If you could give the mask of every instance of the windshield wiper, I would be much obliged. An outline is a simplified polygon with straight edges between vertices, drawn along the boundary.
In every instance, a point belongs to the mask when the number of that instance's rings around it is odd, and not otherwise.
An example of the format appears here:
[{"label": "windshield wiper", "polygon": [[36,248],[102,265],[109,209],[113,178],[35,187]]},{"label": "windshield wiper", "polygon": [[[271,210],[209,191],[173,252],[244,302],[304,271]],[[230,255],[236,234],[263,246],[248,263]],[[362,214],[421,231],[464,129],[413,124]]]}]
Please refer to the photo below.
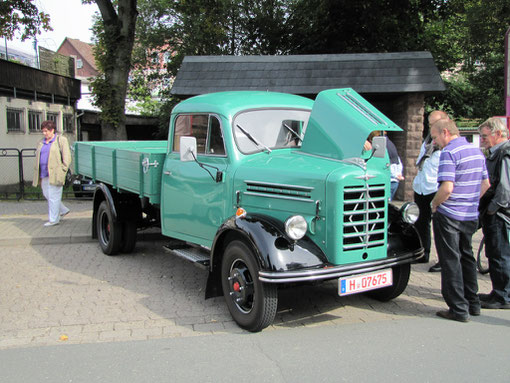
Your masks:
[{"label": "windshield wiper", "polygon": [[259,147],[262,147],[270,153],[272,152],[270,148],[261,143],[256,139],[252,136],[245,130],[239,125],[237,123],[236,127],[248,137],[253,143]]},{"label": "windshield wiper", "polygon": [[296,132],[289,126],[285,123],[283,123],[283,126],[287,129],[297,138],[302,142],[303,140],[302,136],[301,136]]}]

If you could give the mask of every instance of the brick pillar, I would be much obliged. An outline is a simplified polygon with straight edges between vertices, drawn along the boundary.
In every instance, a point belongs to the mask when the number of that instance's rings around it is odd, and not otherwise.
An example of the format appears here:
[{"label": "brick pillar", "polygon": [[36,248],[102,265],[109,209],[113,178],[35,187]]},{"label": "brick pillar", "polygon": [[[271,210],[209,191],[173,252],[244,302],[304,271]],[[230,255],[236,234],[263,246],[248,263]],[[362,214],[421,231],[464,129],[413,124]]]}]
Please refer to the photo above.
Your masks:
[{"label": "brick pillar", "polygon": [[413,200],[413,193],[412,183],[417,173],[416,162],[420,149],[422,139],[424,112],[424,95],[420,93],[411,93],[402,95],[396,98],[392,109],[391,118],[397,125],[403,129],[403,132],[392,132],[388,134],[389,138],[393,141],[396,147],[403,164],[405,180],[401,184],[396,194],[395,199],[409,201]]}]

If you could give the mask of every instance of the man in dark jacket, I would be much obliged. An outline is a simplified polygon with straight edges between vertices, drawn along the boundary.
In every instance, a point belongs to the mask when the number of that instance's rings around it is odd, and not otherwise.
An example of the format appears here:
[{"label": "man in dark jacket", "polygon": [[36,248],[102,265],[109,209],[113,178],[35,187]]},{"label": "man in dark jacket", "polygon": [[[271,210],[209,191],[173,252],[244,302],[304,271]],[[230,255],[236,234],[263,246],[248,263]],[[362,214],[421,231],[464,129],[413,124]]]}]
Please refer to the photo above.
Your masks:
[{"label": "man in dark jacket", "polygon": [[490,151],[487,160],[487,166],[491,187],[482,198],[480,204],[480,213],[482,228],[485,238],[485,249],[489,262],[489,271],[492,284],[492,291],[488,294],[480,294],[481,306],[486,309],[510,309],[510,245],[509,241],[510,219],[510,143],[508,139],[508,130],[500,118],[494,117],[484,122],[479,128],[481,146]]}]

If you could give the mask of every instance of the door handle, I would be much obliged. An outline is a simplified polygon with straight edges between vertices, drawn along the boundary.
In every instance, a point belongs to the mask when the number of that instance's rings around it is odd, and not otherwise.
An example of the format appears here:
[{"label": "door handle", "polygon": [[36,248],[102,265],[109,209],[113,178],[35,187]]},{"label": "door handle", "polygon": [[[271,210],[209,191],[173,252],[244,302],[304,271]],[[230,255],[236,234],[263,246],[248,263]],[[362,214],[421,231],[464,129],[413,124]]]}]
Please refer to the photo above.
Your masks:
[{"label": "door handle", "polygon": [[164,171],[163,173],[166,175],[171,175],[171,172],[169,171]]}]

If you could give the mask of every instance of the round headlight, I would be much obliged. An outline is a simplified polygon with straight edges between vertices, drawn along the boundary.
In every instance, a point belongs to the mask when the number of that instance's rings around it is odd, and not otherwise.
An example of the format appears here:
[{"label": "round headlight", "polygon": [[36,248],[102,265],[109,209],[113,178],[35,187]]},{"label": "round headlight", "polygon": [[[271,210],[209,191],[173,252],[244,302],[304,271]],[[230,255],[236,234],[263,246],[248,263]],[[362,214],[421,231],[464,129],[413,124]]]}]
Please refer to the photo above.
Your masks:
[{"label": "round headlight", "polygon": [[297,215],[288,218],[285,222],[285,230],[287,234],[291,239],[296,240],[303,238],[306,233],[307,229],[307,223],[304,217],[300,216],[301,215]]},{"label": "round headlight", "polygon": [[417,204],[413,202],[408,202],[403,205],[401,209],[402,217],[403,221],[410,224],[414,224],[417,220],[419,216],[419,209]]}]

